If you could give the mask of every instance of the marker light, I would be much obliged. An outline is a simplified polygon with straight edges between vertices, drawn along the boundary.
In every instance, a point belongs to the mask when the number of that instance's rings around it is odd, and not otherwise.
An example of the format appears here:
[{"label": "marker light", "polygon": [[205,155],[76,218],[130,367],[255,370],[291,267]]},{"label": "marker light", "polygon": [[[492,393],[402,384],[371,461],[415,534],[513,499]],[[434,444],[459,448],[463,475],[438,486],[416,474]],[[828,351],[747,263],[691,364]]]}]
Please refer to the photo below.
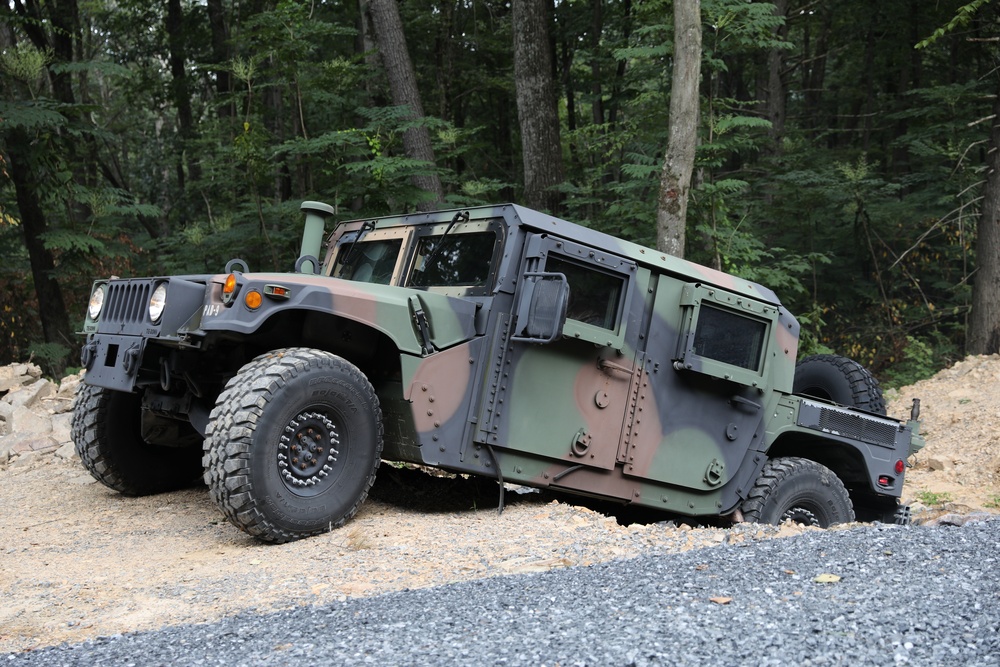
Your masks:
[{"label": "marker light", "polygon": [[903,460],[899,459],[895,464],[894,469],[897,475],[902,474],[905,468],[905,464]]},{"label": "marker light", "polygon": [[245,295],[244,300],[245,306],[251,310],[255,310],[260,307],[263,298],[260,292],[256,290],[249,290]]}]

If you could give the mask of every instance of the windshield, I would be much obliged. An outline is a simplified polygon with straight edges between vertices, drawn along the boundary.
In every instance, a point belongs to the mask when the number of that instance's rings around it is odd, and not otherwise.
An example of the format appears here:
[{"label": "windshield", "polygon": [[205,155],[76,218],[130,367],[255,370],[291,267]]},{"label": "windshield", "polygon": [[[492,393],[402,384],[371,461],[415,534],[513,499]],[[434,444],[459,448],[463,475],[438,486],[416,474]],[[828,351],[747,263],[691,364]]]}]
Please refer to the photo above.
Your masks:
[{"label": "windshield", "polygon": [[395,238],[389,239],[368,241],[357,243],[350,252],[341,251],[338,256],[332,272],[333,277],[363,282],[382,284],[390,284],[403,239]]},{"label": "windshield", "polygon": [[497,236],[494,231],[483,232],[429,236],[421,238],[418,245],[414,270],[410,276],[409,285],[415,287],[429,287],[433,286],[450,287],[487,287]]}]

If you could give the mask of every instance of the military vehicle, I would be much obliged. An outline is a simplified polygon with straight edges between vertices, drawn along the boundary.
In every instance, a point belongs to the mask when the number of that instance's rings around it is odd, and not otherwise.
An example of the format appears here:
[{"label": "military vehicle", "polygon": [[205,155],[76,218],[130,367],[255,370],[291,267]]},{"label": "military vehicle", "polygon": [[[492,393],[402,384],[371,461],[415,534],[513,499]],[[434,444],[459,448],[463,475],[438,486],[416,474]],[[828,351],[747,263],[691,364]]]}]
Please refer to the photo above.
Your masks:
[{"label": "military vehicle", "polygon": [[283,542],[332,530],[353,516],[369,492],[382,459],[495,478],[499,482],[548,489],[683,515],[774,523],[788,520],[822,526],[859,519],[906,522],[907,510],[899,504],[907,458],[922,445],[916,408],[907,422],[887,418],[879,384],[863,367],[833,354],[797,361],[799,325],[769,288],[513,204],[341,222],[323,242],[332,207],[306,201],[302,250],[292,273],[257,273],[235,258],[218,274],[96,280],[85,321],[82,360],[87,372],[75,406],[72,430],[77,453],[94,478],[127,496],[181,488],[201,476],[227,520],[263,541]]}]

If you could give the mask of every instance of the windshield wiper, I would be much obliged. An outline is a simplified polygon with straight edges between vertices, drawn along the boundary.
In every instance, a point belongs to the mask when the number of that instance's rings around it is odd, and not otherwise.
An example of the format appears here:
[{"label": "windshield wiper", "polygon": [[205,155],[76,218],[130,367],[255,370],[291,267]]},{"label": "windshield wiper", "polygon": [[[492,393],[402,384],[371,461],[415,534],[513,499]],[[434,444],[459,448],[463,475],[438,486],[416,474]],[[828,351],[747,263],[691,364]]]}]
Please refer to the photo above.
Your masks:
[{"label": "windshield wiper", "polygon": [[375,229],[376,223],[374,220],[370,220],[363,223],[357,234],[351,243],[346,255],[340,263],[342,267],[347,267],[348,263],[354,252],[359,242],[371,231]]},{"label": "windshield wiper", "polygon": [[468,211],[461,211],[456,213],[443,234],[439,237],[438,242],[423,262],[420,271],[425,272],[432,264],[432,260],[437,257],[441,249],[445,244],[446,239],[456,224],[460,222],[468,222],[470,215]]}]

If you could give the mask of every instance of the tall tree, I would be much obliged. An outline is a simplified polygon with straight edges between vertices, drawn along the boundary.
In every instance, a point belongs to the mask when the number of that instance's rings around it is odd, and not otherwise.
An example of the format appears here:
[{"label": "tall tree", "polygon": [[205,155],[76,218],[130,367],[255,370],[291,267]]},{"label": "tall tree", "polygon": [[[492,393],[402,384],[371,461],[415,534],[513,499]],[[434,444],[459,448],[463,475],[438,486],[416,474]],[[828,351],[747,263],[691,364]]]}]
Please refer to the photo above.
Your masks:
[{"label": "tall tree", "polygon": [[[180,0],[168,0],[165,27],[168,39],[169,60],[172,79],[171,88],[173,101],[177,111],[177,121],[178,127],[177,140],[179,144],[177,152],[178,160],[176,166],[178,187],[181,192],[182,199],[186,198],[185,192],[187,176],[193,181],[199,180],[201,171],[199,161],[191,154],[191,142],[196,136],[187,72],[187,60],[185,42],[185,19]],[[182,222],[186,222],[188,208],[183,206],[181,214]]]},{"label": "tall tree", "polygon": [[[396,0],[369,0],[368,8],[374,28],[379,51],[385,68],[394,105],[408,107],[413,119],[424,118],[424,111],[414,69],[410,57]],[[417,123],[405,131],[403,137],[404,149],[408,157],[426,162],[433,167],[436,163],[428,129],[425,125]],[[443,187],[436,172],[413,176],[414,185],[432,195],[430,199],[418,205],[419,210],[431,210],[439,206],[444,198]]]},{"label": "tall tree", "polygon": [[974,279],[972,310],[966,350],[974,354],[1000,354],[1000,253],[1000,88],[993,104],[988,156],[988,173],[983,192],[980,217],[977,228],[976,254],[977,270]]},{"label": "tall tree", "polygon": [[521,139],[525,202],[530,207],[556,212],[562,196],[553,188],[564,180],[559,121],[556,103],[553,61],[548,28],[550,20],[546,0],[512,0],[515,85]]},{"label": "tall tree", "polygon": [[673,256],[684,257],[687,207],[693,171],[699,119],[699,93],[702,41],[700,0],[674,0],[674,51],[669,120],[669,138],[661,174],[657,210],[657,249]]}]

